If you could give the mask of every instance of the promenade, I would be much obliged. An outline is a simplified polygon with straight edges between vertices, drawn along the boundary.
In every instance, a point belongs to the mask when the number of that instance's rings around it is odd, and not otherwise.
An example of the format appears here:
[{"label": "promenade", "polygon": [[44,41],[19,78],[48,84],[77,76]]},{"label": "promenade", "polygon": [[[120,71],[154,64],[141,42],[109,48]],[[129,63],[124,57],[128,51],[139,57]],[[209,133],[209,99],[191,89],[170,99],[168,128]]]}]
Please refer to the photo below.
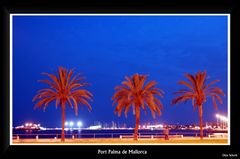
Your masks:
[{"label": "promenade", "polygon": [[173,138],[168,140],[162,139],[140,139],[136,140],[130,139],[108,138],[98,138],[92,139],[94,138],[88,139],[65,139],[65,142],[61,142],[61,139],[13,139],[12,142],[14,144],[63,144],[77,144],[82,145],[80,144],[97,145],[102,145],[109,144],[120,145],[131,144],[135,145],[140,144],[148,145],[175,144],[210,144],[208,145],[215,144],[228,144],[228,139],[226,138],[207,138],[207,137],[201,140],[200,139],[199,137],[185,137],[183,138]]}]

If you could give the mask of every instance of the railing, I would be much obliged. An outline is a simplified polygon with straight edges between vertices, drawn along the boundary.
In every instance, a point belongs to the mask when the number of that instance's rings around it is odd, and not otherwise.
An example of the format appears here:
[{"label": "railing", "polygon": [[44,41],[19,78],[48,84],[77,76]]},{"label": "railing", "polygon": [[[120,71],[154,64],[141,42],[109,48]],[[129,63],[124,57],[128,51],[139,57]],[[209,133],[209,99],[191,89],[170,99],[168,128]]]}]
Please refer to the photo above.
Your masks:
[{"label": "railing", "polygon": [[[164,135],[139,135],[138,138],[147,139],[145,138],[149,139],[150,137],[150,139],[163,138],[166,136]],[[120,135],[120,139],[128,138],[132,138],[135,136],[131,135]],[[168,135],[169,138],[183,138],[183,135]]]},{"label": "railing", "polygon": [[223,138],[227,138],[228,136],[228,134],[224,133],[216,133],[212,134],[209,134],[208,137],[211,138],[217,137],[220,138],[218,137]]}]

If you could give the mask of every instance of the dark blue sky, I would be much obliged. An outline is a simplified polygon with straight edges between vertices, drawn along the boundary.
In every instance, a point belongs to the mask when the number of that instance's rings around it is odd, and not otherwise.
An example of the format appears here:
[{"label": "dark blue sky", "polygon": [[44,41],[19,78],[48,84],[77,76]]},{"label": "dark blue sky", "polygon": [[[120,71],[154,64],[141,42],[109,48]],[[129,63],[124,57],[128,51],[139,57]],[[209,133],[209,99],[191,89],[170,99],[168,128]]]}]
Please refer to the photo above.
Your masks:
[{"label": "dark blue sky", "polygon": [[199,122],[198,111],[193,109],[191,102],[172,106],[170,104],[174,92],[183,87],[177,84],[178,80],[185,79],[184,73],[195,73],[200,70],[207,70],[210,80],[219,79],[222,81],[215,85],[221,87],[226,95],[223,99],[223,105],[219,105],[219,109],[215,110],[210,98],[203,106],[203,121],[206,122],[216,121],[215,117],[215,113],[227,114],[227,16],[13,16],[13,125],[15,126],[27,121],[40,122],[43,126],[52,127],[60,127],[61,123],[61,109],[56,109],[54,104],[50,105],[45,113],[40,109],[33,110],[34,104],[31,100],[38,90],[47,85],[40,83],[36,80],[47,78],[40,73],[43,72],[48,72],[52,73],[56,72],[57,66],[63,66],[68,68],[76,68],[76,71],[82,72],[92,86],[87,88],[94,96],[94,100],[91,104],[94,110],[90,113],[85,109],[79,109],[79,115],[75,116],[73,109],[67,109],[66,119],[75,121],[79,120],[83,121],[85,127],[96,121],[109,122],[114,121],[122,123],[127,123],[127,126],[133,126],[135,122],[132,112],[129,112],[127,120],[123,114],[120,118],[114,114],[111,98],[114,92],[114,87],[120,84],[126,75],[130,76],[136,73],[149,75],[148,81],[155,80],[159,83],[157,86],[165,91],[165,97],[161,100],[165,106],[162,112],[162,116],[153,119],[149,110],[146,116],[142,111],[140,122],[156,122],[170,124],[178,123],[183,124]]}]

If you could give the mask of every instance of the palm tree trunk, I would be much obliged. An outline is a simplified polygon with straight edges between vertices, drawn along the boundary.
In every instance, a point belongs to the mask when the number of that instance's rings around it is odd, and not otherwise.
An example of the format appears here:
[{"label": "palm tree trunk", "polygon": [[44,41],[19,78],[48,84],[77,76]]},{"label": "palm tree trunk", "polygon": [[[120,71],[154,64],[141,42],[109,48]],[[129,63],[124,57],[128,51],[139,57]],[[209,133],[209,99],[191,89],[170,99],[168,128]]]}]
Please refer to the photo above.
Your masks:
[{"label": "palm tree trunk", "polygon": [[203,139],[203,133],[202,120],[202,105],[201,105],[197,108],[199,108],[199,113],[200,127],[200,139]]},{"label": "palm tree trunk", "polygon": [[61,141],[64,142],[65,140],[65,130],[64,132],[65,127],[64,129],[65,123],[65,104],[62,104],[61,111],[62,109],[62,128]]},{"label": "palm tree trunk", "polygon": [[135,107],[135,118],[136,120],[134,132],[134,140],[137,140],[138,138],[138,131],[140,116],[140,107],[136,106]]}]

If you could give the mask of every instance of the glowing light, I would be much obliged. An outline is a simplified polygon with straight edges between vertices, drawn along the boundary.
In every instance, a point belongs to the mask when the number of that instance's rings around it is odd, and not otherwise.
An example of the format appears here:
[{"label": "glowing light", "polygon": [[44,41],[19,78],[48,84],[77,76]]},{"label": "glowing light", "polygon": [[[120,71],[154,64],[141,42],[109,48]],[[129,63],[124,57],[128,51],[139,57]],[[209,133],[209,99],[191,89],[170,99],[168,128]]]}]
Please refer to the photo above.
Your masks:
[{"label": "glowing light", "polygon": [[217,114],[216,113],[216,117],[220,119],[220,120],[227,121],[228,121],[227,117]]},{"label": "glowing light", "polygon": [[220,114],[219,119],[223,121],[228,121],[227,117],[223,116],[222,117]]},{"label": "glowing light", "polygon": [[27,124],[26,122],[25,126],[29,126],[28,122]]},{"label": "glowing light", "polygon": [[220,120],[223,120],[223,117],[221,116],[219,116]]},{"label": "glowing light", "polygon": [[89,129],[94,129],[92,130],[99,129],[101,128],[101,125],[96,125],[94,126],[90,126]]},{"label": "glowing light", "polygon": [[74,124],[74,122],[72,121],[68,124],[72,127]]},{"label": "glowing light", "polygon": [[82,126],[82,122],[80,121],[79,120],[77,124],[79,128],[80,127]]},{"label": "glowing light", "polygon": [[163,125],[161,124],[158,124],[154,125],[147,125],[147,128],[151,129],[156,128],[163,128]]},{"label": "glowing light", "polygon": [[222,117],[223,122],[224,121],[228,121],[227,117],[223,116]]},{"label": "glowing light", "polygon": [[67,122],[65,122],[65,126],[68,126],[69,123]]}]

